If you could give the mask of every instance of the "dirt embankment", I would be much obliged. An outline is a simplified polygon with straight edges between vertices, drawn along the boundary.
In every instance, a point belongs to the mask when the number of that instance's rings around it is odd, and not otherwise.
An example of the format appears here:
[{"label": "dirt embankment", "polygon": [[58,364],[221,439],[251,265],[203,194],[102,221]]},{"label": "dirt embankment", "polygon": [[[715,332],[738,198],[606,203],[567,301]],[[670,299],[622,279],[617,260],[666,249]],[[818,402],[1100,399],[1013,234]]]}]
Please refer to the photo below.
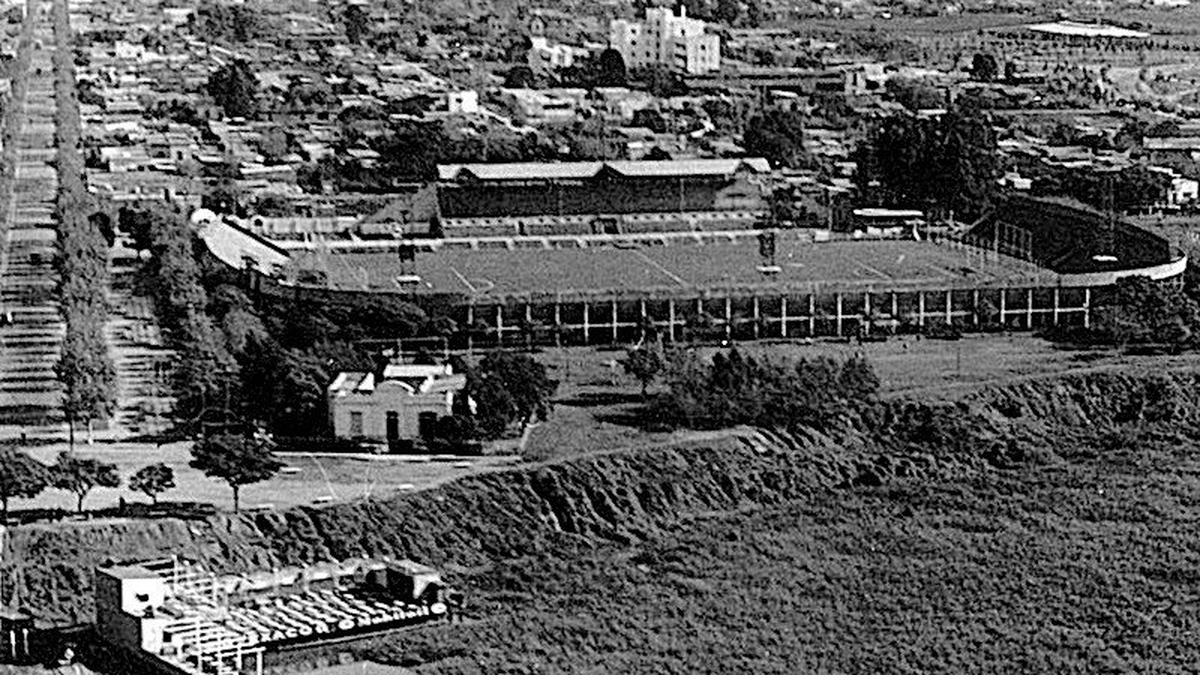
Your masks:
[{"label": "dirt embankment", "polygon": [[958,475],[1056,459],[1055,449],[1065,441],[1104,442],[1113,437],[1129,438],[1140,425],[1161,422],[1188,424],[1200,422],[1200,376],[1182,373],[1153,376],[1099,373],[1036,381],[985,390],[956,403],[887,402],[854,422],[859,430],[836,443],[815,433],[806,438],[754,433],[717,442],[591,456],[562,463],[470,477],[433,490],[383,500],[193,521],[165,520],[20,527],[5,531],[0,555],[0,600],[14,598],[49,622],[64,623],[87,621],[92,617],[91,569],[104,561],[183,555],[223,569],[247,569],[362,555],[406,556],[455,569],[536,553],[558,536],[573,536],[624,541],[642,538],[681,518],[750,505],[768,505],[802,497],[814,491],[853,485],[877,485],[899,478],[927,475]]}]

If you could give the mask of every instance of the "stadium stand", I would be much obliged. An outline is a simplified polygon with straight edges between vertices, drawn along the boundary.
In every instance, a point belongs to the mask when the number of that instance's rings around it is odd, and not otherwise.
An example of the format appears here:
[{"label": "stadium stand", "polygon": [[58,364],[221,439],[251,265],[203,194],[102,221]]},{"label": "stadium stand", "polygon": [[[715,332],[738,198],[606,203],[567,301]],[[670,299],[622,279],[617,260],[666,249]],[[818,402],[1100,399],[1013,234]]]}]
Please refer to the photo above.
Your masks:
[{"label": "stadium stand", "polygon": [[449,218],[500,217],[726,211],[762,211],[766,205],[757,178],[771,171],[765,159],[751,159],[487,164],[439,165],[439,203],[442,217]]},{"label": "stadium stand", "polygon": [[[1166,240],[1150,232],[1082,206],[1052,200],[1015,197],[1009,199],[969,230],[968,237],[986,247],[1003,244],[1007,232],[1022,231],[1028,234],[1027,250],[1032,262],[1061,274],[1076,274],[1108,271],[1112,269],[1147,268],[1168,263],[1172,258],[1171,246]],[[1008,255],[1018,255],[1018,251],[1004,250]]]}]

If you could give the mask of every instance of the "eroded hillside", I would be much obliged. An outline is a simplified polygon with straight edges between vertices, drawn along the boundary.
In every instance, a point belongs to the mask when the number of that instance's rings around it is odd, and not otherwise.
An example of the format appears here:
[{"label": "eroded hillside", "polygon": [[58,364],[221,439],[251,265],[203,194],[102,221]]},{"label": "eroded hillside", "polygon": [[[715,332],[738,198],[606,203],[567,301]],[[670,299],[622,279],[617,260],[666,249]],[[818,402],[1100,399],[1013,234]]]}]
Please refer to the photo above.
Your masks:
[{"label": "eroded hillside", "polygon": [[197,558],[217,568],[244,569],[364,555],[407,556],[457,570],[467,570],[551,550],[565,532],[595,542],[631,543],[649,538],[682,519],[757,505],[777,505],[836,488],[879,485],[910,478],[985,480],[987,473],[1021,466],[1068,461],[1084,447],[1137,443],[1140,434],[1176,434],[1182,444],[1200,416],[1197,377],[1183,372],[1152,376],[1107,372],[1031,381],[983,391],[954,403],[887,402],[849,423],[857,430],[836,441],[816,435],[800,439],[747,431],[723,441],[622,453],[603,453],[563,462],[471,477],[432,490],[380,500],[192,521],[170,520],[86,523],[19,527],[5,532],[0,569],[5,601],[19,593],[19,602],[54,624],[87,621],[91,616],[91,569],[104,561],[179,555]]}]

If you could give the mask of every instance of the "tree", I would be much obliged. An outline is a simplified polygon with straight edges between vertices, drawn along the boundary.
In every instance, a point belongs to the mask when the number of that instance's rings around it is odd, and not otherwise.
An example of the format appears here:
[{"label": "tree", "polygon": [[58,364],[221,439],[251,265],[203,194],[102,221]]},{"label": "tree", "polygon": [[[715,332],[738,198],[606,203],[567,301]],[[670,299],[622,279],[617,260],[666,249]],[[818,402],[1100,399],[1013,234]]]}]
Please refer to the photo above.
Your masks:
[{"label": "tree", "polygon": [[1090,337],[1100,342],[1119,345],[1151,343],[1178,346],[1189,343],[1195,330],[1200,327],[1200,305],[1182,290],[1155,282],[1147,277],[1133,276],[1118,279],[1107,298],[1097,304]]},{"label": "tree", "polygon": [[61,452],[56,463],[50,468],[51,476],[51,485],[55,488],[70,492],[77,497],[77,511],[82,514],[85,496],[95,487],[118,488],[121,482],[116,465],[95,459],[82,459],[69,452]]},{"label": "tree", "polygon": [[857,179],[860,189],[866,190],[877,179],[887,201],[890,205],[917,206],[934,205],[951,212],[963,220],[972,220],[980,215],[994,199],[997,190],[996,178],[999,174],[999,157],[995,133],[988,120],[977,112],[953,110],[934,119],[905,114],[888,117],[876,128],[872,139],[858,157],[860,170]]},{"label": "tree", "polygon": [[377,174],[386,181],[404,182],[436,180],[438,165],[450,144],[439,123],[400,121],[389,126],[387,134],[375,144],[374,148],[381,156]]},{"label": "tree", "polygon": [[649,384],[661,374],[665,367],[666,363],[660,350],[642,346],[635,348],[629,349],[622,364],[626,373],[632,375],[639,380],[641,387],[641,395],[645,399]]},{"label": "tree", "polygon": [[595,81],[596,86],[605,87],[624,87],[627,83],[626,65],[621,53],[610,47],[601,52],[597,60],[597,64]]},{"label": "tree", "polygon": [[267,439],[234,434],[214,434],[195,444],[192,450],[193,460],[188,464],[193,468],[203,471],[207,477],[224,480],[232,489],[235,513],[240,510],[240,489],[244,486],[264,481],[274,476],[284,465],[273,455],[271,443]]},{"label": "tree", "polygon": [[923,80],[901,77],[894,77],[887,80],[885,84],[885,89],[892,99],[906,108],[913,111],[943,107],[945,99],[941,91]]},{"label": "tree", "polygon": [[757,28],[767,21],[768,17],[761,0],[748,0],[747,4],[746,19],[746,23],[751,27]]},{"label": "tree", "polygon": [[369,31],[368,18],[362,7],[356,4],[350,4],[343,13],[342,19],[345,32],[347,39],[352,43],[359,44]]},{"label": "tree", "polygon": [[244,43],[257,37],[266,31],[266,24],[259,12],[253,8],[243,4],[208,2],[201,4],[191,18],[192,27],[198,36],[207,41],[223,41],[237,43]]},{"label": "tree", "polygon": [[263,132],[260,143],[259,150],[267,164],[279,164],[284,163],[284,158],[289,154],[289,141],[286,133],[282,128],[275,127]]},{"label": "tree", "polygon": [[481,419],[491,419],[493,423],[500,421],[507,425],[518,421],[522,430],[535,419],[546,420],[551,408],[550,400],[559,384],[547,376],[545,366],[528,355],[498,351],[490,354],[481,361],[473,385],[469,385],[470,395],[475,398]]},{"label": "tree", "polygon": [[642,82],[645,89],[654,96],[658,98],[668,98],[687,94],[687,87],[678,74],[668,67],[660,64],[654,64],[641,69],[636,74]]},{"label": "tree", "polygon": [[999,74],[999,68],[996,58],[990,54],[982,53],[976,53],[973,58],[970,72],[972,79],[982,82],[992,82],[996,80]]},{"label": "tree", "polygon": [[715,9],[713,13],[713,19],[731,26],[739,19],[742,10],[740,0],[717,0]]},{"label": "tree", "polygon": [[833,430],[846,425],[851,414],[872,403],[880,382],[868,363],[859,357],[841,363],[824,357],[794,361],[784,360],[775,362],[759,359],[735,349],[726,353],[718,351],[706,365],[691,350],[675,352],[666,370],[668,390],[656,398],[650,412],[657,423],[715,429],[741,424],[750,424],[771,428]]},{"label": "tree", "polygon": [[803,145],[803,114],[797,111],[778,109],[772,109],[754,117],[748,123],[743,139],[743,147],[748,155],[766,157],[774,166],[793,168],[803,165],[809,157]]},{"label": "tree", "polygon": [[709,0],[682,0],[679,4],[686,8],[687,16],[705,20],[710,20],[713,18],[709,4]]},{"label": "tree", "polygon": [[151,499],[152,503],[157,503],[157,495],[175,487],[173,468],[161,463],[145,466],[129,478],[128,485],[131,490],[144,493]]},{"label": "tree", "polygon": [[46,466],[30,457],[27,453],[12,449],[2,449],[0,453],[0,516],[7,522],[10,498],[32,499],[42,492],[49,484],[50,472]]},{"label": "tree", "polygon": [[643,158],[644,160],[653,161],[668,161],[672,160],[671,154],[659,146],[656,145],[649,150]]},{"label": "tree", "polygon": [[505,76],[504,87],[517,89],[532,88],[536,85],[536,76],[532,68],[526,65],[517,65],[508,70]]},{"label": "tree", "polygon": [[81,422],[87,425],[90,440],[91,422],[110,417],[116,406],[115,391],[116,368],[108,356],[102,330],[103,320],[96,312],[75,303],[64,302],[67,324],[59,360],[55,367],[56,378],[64,385],[61,404],[69,429],[69,444],[73,450],[76,425]]},{"label": "tree", "polygon": [[244,60],[239,59],[217,69],[211,74],[207,82],[207,91],[222,109],[227,117],[254,118],[258,113],[258,102],[257,97],[258,81],[249,64]]}]

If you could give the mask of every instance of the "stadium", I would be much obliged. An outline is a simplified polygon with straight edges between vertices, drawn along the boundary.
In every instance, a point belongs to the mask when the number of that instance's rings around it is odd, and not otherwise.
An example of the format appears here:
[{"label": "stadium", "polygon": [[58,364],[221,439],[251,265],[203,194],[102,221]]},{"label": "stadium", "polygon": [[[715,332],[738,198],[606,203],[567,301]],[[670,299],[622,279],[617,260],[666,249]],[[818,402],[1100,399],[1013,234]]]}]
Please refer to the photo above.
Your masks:
[{"label": "stadium", "polygon": [[785,339],[953,329],[964,332],[994,329],[1031,330],[1050,326],[1087,325],[1098,297],[1120,277],[1138,275],[1161,281],[1180,281],[1188,260],[1159,236],[1074,205],[1021,198],[1007,201],[960,237],[912,235],[904,239],[856,239],[806,230],[491,239],[466,246],[452,240],[373,242],[351,241],[286,249],[217,219],[200,230],[212,255],[241,272],[248,288],[263,295],[323,302],[351,302],[368,295],[387,295],[449,312],[458,329],[450,338],[455,347],[519,344],[594,345],[634,342],[650,332],[666,339]]}]

